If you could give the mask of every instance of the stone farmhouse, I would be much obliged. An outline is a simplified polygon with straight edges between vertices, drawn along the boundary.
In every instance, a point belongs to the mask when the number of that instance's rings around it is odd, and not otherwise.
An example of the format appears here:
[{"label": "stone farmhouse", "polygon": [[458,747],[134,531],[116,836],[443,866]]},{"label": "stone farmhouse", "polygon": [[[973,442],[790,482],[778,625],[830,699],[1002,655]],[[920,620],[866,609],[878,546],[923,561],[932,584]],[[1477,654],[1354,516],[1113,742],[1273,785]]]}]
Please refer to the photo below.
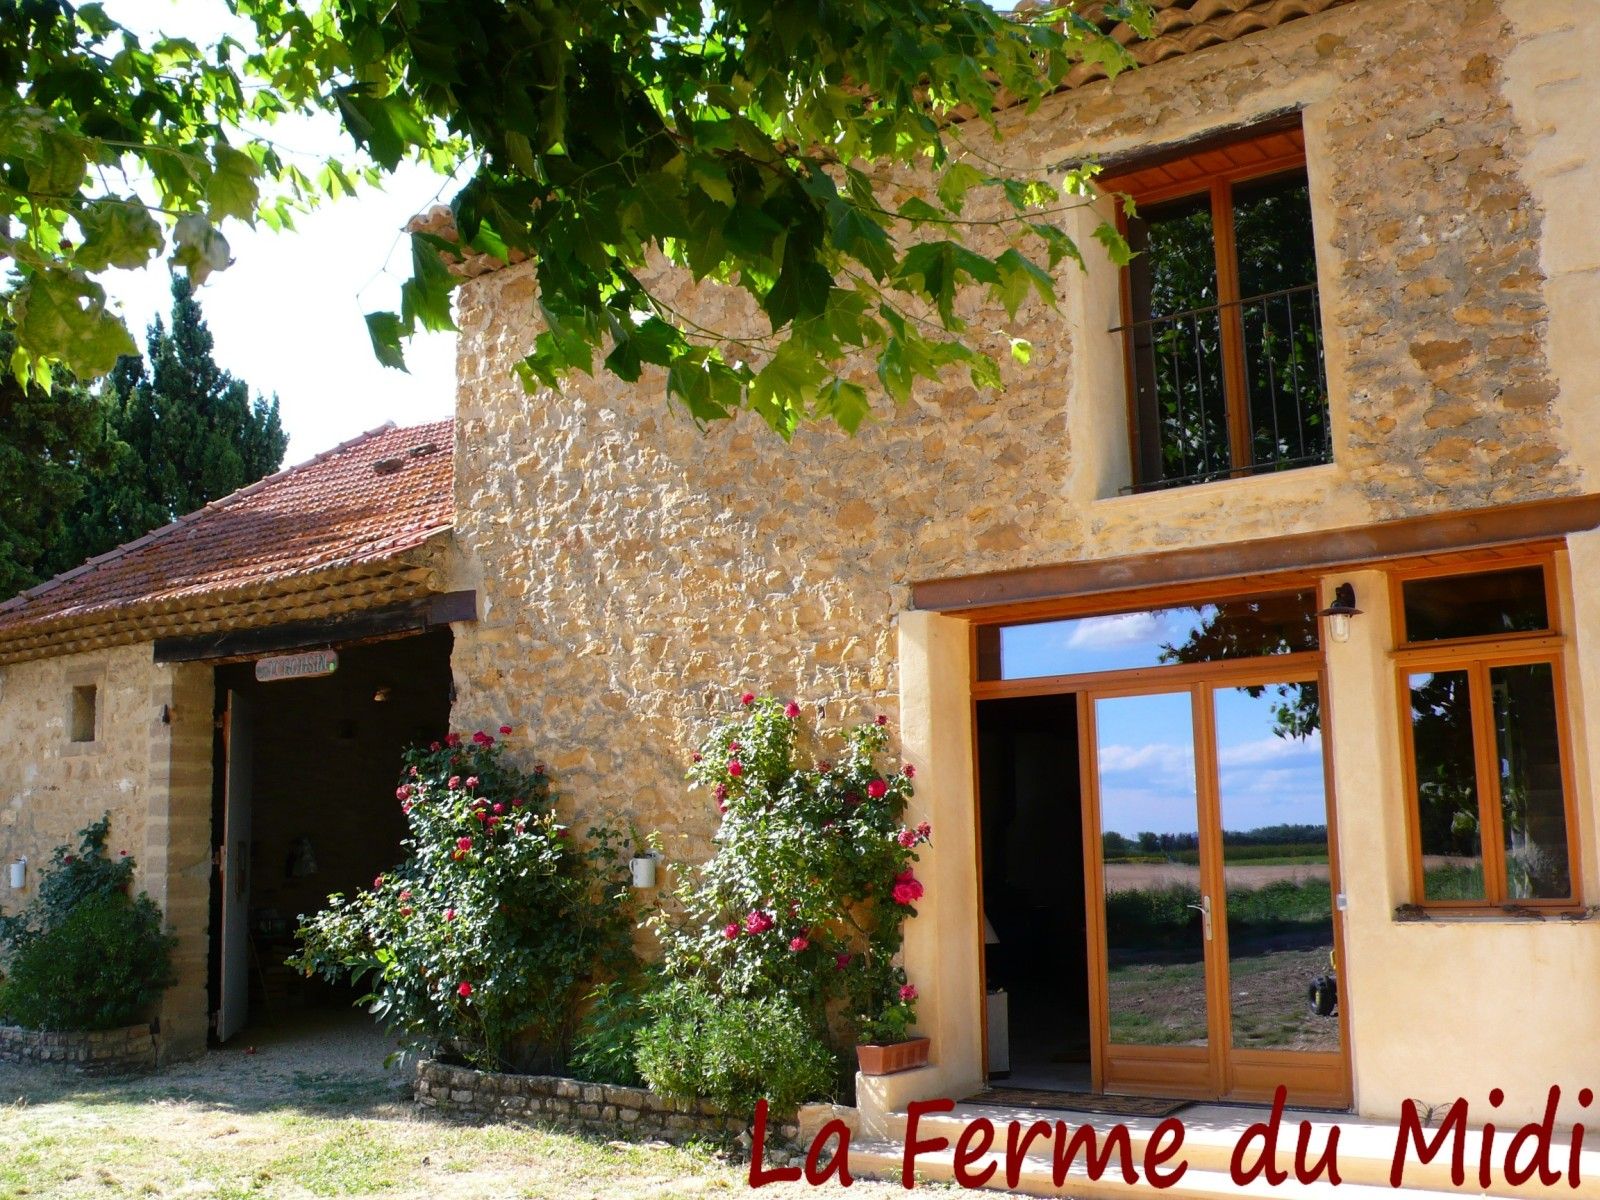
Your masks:
[{"label": "stone farmhouse", "polygon": [[[1497,1121],[1533,1119],[1559,1084],[1564,1122],[1583,1117],[1576,1092],[1600,1080],[1600,721],[1586,715],[1600,700],[1600,237],[1600,8],[1587,0],[1163,0],[1157,37],[1132,45],[1141,66],[1113,80],[1085,77],[975,149],[1013,163],[1103,163],[1102,185],[1139,201],[1125,229],[1141,255],[1127,271],[1092,253],[1058,310],[1035,304],[1012,321],[969,297],[971,327],[1036,347],[992,395],[952,378],[849,437],[817,427],[784,444],[748,419],[701,431],[665,404],[660,379],[573,378],[557,392],[525,393],[511,370],[535,336],[535,265],[463,262],[456,418],[451,426],[373,432],[0,607],[0,860],[33,862],[107,806],[182,940],[184,976],[162,1016],[169,1053],[231,1034],[243,1018],[245,951],[336,878],[369,876],[364,842],[392,851],[392,749],[423,725],[522,729],[573,811],[659,833],[672,869],[710,854],[717,812],[682,784],[687,747],[746,688],[794,698],[827,724],[887,713],[918,772],[913,817],[934,826],[905,955],[933,1053],[928,1067],[859,1082],[862,1121],[880,1130],[910,1099],[970,1095],[996,1077],[1033,1088],[1260,1102],[1281,1082],[1297,1104],[1392,1117],[1406,1099],[1505,1096]],[[331,648],[341,661],[328,677],[257,683],[252,662]],[[674,303],[725,329],[748,317],[733,300],[663,276]],[[1110,204],[1075,215],[1083,244]]]}]

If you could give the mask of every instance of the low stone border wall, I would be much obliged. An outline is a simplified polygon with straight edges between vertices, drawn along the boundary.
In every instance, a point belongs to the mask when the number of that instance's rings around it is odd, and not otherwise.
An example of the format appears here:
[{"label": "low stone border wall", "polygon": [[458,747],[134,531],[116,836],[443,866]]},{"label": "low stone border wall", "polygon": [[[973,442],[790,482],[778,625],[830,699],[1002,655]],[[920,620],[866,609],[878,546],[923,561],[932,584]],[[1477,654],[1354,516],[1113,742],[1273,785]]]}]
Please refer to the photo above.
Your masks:
[{"label": "low stone border wall", "polygon": [[68,1065],[86,1071],[112,1074],[150,1071],[157,1067],[159,1055],[159,1033],[152,1023],[109,1031],[85,1032],[40,1031],[0,1025],[0,1061]]},{"label": "low stone border wall", "polygon": [[[725,1115],[708,1104],[665,1099],[646,1089],[588,1083],[560,1077],[490,1073],[424,1060],[418,1064],[414,1095],[419,1104],[442,1112],[483,1117],[535,1120],[560,1126],[633,1139],[677,1141],[696,1139],[727,1141],[745,1132],[751,1117]],[[773,1130],[773,1136],[796,1135],[797,1130],[786,1126]]]}]

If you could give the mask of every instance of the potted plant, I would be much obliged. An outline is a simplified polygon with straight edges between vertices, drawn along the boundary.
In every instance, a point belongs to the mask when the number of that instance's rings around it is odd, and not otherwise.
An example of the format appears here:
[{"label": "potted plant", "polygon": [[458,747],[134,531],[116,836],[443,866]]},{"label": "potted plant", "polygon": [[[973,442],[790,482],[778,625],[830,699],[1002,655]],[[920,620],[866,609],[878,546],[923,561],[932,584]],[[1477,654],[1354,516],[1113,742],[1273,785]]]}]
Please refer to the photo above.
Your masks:
[{"label": "potted plant", "polygon": [[877,1013],[862,1017],[858,1024],[860,1041],[856,1048],[859,1067],[862,1073],[868,1075],[887,1075],[925,1065],[928,1061],[930,1042],[927,1037],[911,1036],[910,1029],[915,1020],[916,987],[909,983],[902,983],[894,999],[885,1004]]}]

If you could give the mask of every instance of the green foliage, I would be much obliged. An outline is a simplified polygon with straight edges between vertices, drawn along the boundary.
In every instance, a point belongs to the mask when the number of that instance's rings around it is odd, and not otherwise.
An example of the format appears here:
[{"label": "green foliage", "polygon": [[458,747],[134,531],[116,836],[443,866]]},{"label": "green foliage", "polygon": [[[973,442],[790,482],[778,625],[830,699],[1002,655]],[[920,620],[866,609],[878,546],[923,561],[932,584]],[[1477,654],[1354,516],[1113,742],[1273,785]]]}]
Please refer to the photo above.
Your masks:
[{"label": "green foliage", "polygon": [[835,1084],[837,1066],[834,1052],[819,1035],[811,1019],[794,1001],[779,993],[760,996],[729,996],[716,993],[698,980],[674,980],[648,997],[652,1020],[638,1033],[638,1066],[651,1088],[664,1096],[706,1098],[727,1113],[747,1114],[763,1096],[777,1112],[788,1112],[809,1099],[829,1094]]},{"label": "green foliage", "polygon": [[[905,803],[912,793],[912,767],[887,771],[879,764],[889,742],[883,719],[845,731],[837,760],[804,767],[798,760],[799,706],[749,695],[739,716],[720,724],[700,747],[688,776],[694,785],[710,790],[724,816],[714,857],[685,878],[678,892],[680,915],[656,918],[666,974],[714,997],[763,1003],[779,997],[799,1015],[810,1035],[796,1052],[808,1054],[811,1041],[831,1047],[838,1069],[863,1033],[880,1034],[885,1022],[898,1023],[901,1037],[913,1018],[914,992],[898,962],[904,920],[913,915],[923,887],[913,874],[917,846],[928,841],[930,829],[903,825]],[[641,1068],[654,1087],[676,1088],[676,1083],[652,1073],[641,1057]]]},{"label": "green foliage", "polygon": [[636,1087],[643,1082],[635,1060],[639,1035],[651,1017],[644,1003],[644,993],[634,980],[606,980],[584,998],[588,1005],[574,1043],[570,1066],[572,1074],[578,1079]]},{"label": "green foliage", "polygon": [[613,833],[591,828],[589,846],[579,846],[556,817],[545,770],[521,771],[493,736],[480,731],[468,741],[453,733],[443,742],[407,751],[397,797],[408,818],[407,859],[355,896],[332,895],[325,910],[301,922],[302,949],[290,964],[332,980],[350,979],[371,989],[362,1002],[409,1047],[453,1054],[485,1069],[562,1069],[567,1062],[582,999],[599,980],[633,968],[626,889]]},{"label": "green foliage", "polygon": [[[118,445],[109,430],[109,408],[103,399],[69,376],[59,375],[49,395],[35,383],[24,387],[14,376],[0,373],[0,598],[11,596],[82,561],[70,556],[76,526],[70,516],[93,483],[111,465]],[[0,363],[8,360],[16,341],[10,332],[0,328]]]},{"label": "green foliage", "polygon": [[[107,265],[137,265],[163,250],[197,282],[227,265],[226,219],[288,224],[296,208],[352,188],[351,168],[330,162],[312,178],[268,141],[238,137],[293,111],[335,110],[362,153],[355,173],[373,177],[412,157],[475,171],[451,203],[462,242],[502,258],[521,251],[536,264],[543,332],[520,368],[525,383],[553,385],[566,372],[604,367],[626,381],[661,366],[669,396],[703,422],[749,407],[785,437],[808,418],[856,427],[869,410],[864,386],[843,374],[848,356],[865,352],[883,393],[904,401],[915,381],[959,368],[984,388],[1000,383],[987,329],[966,337],[956,290],[976,286],[1013,313],[1030,291],[1054,303],[1053,268],[1080,255],[1058,218],[1088,199],[1093,171],[1008,163],[967,146],[965,113],[993,129],[1002,92],[1019,105],[1037,105],[1081,61],[1118,71],[1132,60],[1107,31],[1119,19],[1148,35],[1153,18],[1146,0],[1115,0],[1092,22],[1070,5],[1016,16],[977,0],[800,5],[759,0],[533,3],[486,0],[331,0],[309,11],[288,0],[241,0],[230,6],[255,24],[258,48],[164,40],[145,47],[93,5],[27,4],[0,59],[1,229],[22,284],[11,306],[21,348],[12,369],[43,372],[59,361],[86,375],[105,372],[132,344],[92,277]],[[398,365],[408,333],[451,326],[449,294],[458,281],[439,261],[440,238],[418,233],[398,313],[373,314],[368,326],[381,361]],[[660,259],[746,294],[768,327],[755,332],[706,328],[646,279]],[[117,192],[100,169],[127,164],[151,180],[152,198]],[[897,173],[924,177],[926,198],[890,182]],[[1127,252],[1113,227],[1094,233],[1115,257]]]},{"label": "green foliage", "polygon": [[177,940],[164,932],[159,909],[147,895],[129,896],[135,860],[123,854],[113,858],[106,853],[109,817],[83,829],[77,853],[60,846],[40,878],[38,897],[21,913],[0,918],[0,946],[4,946],[6,975],[0,994],[0,1018],[34,1029],[101,1030],[123,1027],[149,1017],[162,992],[175,981],[170,955]]}]

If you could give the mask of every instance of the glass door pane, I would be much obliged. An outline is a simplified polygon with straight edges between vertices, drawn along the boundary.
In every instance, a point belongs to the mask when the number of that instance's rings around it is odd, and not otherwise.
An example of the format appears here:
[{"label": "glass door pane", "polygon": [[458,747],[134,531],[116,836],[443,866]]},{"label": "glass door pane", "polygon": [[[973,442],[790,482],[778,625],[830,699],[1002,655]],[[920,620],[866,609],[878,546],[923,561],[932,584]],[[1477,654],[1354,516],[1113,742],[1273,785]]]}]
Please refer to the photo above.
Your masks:
[{"label": "glass door pane", "polygon": [[1334,919],[1319,689],[1314,681],[1218,688],[1213,694],[1227,932],[1231,1043],[1234,1049],[1337,1051],[1340,1045],[1334,941]]},{"label": "glass door pane", "polygon": [[1572,895],[1565,797],[1558,734],[1559,722],[1551,663],[1490,667],[1489,677],[1495,727],[1506,876],[1506,894],[1509,899],[1566,899]]},{"label": "glass door pane", "polygon": [[1191,693],[1183,692],[1096,699],[1094,708],[1100,827],[1102,838],[1108,1022],[1111,1044],[1152,1046],[1205,1046],[1209,1038],[1201,861]]},{"label": "glass door pane", "polygon": [[1423,871],[1423,894],[1426,901],[1480,900],[1486,897],[1469,671],[1464,668],[1411,674],[1409,680],[1416,809]]}]

